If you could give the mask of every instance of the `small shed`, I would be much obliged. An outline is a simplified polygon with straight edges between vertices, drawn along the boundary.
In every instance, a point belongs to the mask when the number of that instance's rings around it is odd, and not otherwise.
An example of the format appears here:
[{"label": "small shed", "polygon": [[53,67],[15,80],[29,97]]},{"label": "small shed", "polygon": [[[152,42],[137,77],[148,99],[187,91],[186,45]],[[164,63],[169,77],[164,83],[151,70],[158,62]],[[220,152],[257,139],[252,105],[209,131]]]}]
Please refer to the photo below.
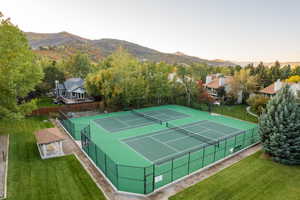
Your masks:
[{"label": "small shed", "polygon": [[62,156],[64,155],[63,146],[63,142],[65,139],[65,137],[63,136],[58,128],[46,128],[48,129],[43,129],[36,132],[35,133],[37,144],[40,154],[41,158],[44,159]]}]

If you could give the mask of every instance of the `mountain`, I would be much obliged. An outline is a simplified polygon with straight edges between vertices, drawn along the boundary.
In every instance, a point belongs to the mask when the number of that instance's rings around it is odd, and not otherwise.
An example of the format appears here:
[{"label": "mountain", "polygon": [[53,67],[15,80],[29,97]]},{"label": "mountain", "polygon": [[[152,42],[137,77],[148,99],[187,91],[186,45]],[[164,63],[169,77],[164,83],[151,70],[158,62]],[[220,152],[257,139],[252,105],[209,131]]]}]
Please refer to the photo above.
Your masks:
[{"label": "mountain", "polygon": [[127,41],[114,39],[106,39],[92,40],[80,37],[66,32],[54,33],[41,33],[25,32],[27,37],[30,45],[35,52],[41,55],[47,56],[54,59],[59,59],[69,55],[73,54],[78,51],[86,53],[90,56],[92,60],[96,62],[105,57],[111,54],[116,50],[121,47],[125,49],[130,53],[139,59],[143,61],[149,61],[158,62],[162,61],[171,64],[177,64],[206,63],[213,66],[234,66],[235,64],[229,61],[217,60],[212,60],[202,59],[197,57],[186,55],[180,52],[173,53],[165,53],[152,49],[133,43]]}]

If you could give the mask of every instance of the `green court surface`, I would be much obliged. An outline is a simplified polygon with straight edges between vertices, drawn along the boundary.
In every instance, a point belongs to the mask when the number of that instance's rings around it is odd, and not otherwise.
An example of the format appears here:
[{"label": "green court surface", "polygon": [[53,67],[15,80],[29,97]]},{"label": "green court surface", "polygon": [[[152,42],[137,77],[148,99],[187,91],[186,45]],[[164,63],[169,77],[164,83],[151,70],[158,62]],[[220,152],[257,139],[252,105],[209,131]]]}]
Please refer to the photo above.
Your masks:
[{"label": "green court surface", "polygon": [[180,127],[187,132],[185,132],[180,129],[167,129],[159,131],[145,135],[133,137],[127,139],[121,140],[125,143],[138,153],[142,155],[151,162],[156,163],[162,163],[167,160],[180,156],[187,152],[198,149],[210,144],[214,145],[215,143],[219,149],[220,145],[220,142],[227,138],[240,133],[244,131],[238,129],[229,127],[224,125],[209,121],[205,120],[184,125]]},{"label": "green court surface", "polygon": [[227,117],[215,115],[186,107],[174,105],[167,105],[156,107],[146,108],[133,111],[118,112],[94,116],[68,119],[60,119],[63,125],[76,140],[81,140],[83,149],[106,176],[118,191],[122,191],[143,194],[148,194],[180,178],[190,174],[200,169],[226,157],[259,141],[259,137],[257,131],[257,125],[247,122]]},{"label": "green court surface", "polygon": [[189,116],[169,109],[161,109],[163,110],[158,110],[142,112],[143,116],[144,115],[149,118],[145,118],[138,115],[138,113],[142,113],[140,112],[135,112],[129,113],[126,115],[105,118],[99,119],[94,120],[94,121],[109,132],[117,132],[138,127],[150,125],[159,122],[169,121],[172,120],[184,118],[188,117]]}]

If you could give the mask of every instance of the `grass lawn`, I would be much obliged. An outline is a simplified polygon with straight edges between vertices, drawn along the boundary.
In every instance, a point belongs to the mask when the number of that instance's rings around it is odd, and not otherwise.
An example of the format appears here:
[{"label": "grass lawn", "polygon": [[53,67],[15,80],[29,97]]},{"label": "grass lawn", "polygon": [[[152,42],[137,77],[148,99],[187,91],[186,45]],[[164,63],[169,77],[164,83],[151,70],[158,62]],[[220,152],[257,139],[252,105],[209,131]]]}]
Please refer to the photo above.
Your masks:
[{"label": "grass lawn", "polygon": [[300,200],[300,166],[285,166],[263,158],[261,151],[239,162],[230,167],[225,169],[209,178],[195,185],[190,187],[170,198],[170,200],[244,200],[248,200],[252,199],[259,200]]},{"label": "grass lawn", "polygon": [[[247,112],[246,109],[248,105],[242,104],[240,105],[223,105],[219,106],[215,105],[212,107],[212,112],[232,117],[243,120],[255,123],[259,122],[258,121],[258,119]],[[203,104],[194,104],[193,108],[205,111],[208,111],[208,109],[207,105]]]},{"label": "grass lawn", "polygon": [[53,98],[47,97],[41,97],[37,99],[37,106],[38,108],[47,107],[56,107],[62,105],[60,104],[54,104],[53,102]]},{"label": "grass lawn", "polygon": [[6,133],[10,133],[9,163],[8,172],[8,200],[97,200],[104,200],[105,198],[101,192],[74,156],[70,156],[44,160],[40,158],[34,138],[33,131],[43,128],[52,127],[49,122],[43,122],[41,118],[29,118],[18,122],[6,121],[0,121],[0,134]]},{"label": "grass lawn", "polygon": [[216,113],[229,116],[243,120],[252,122],[257,123],[258,121],[259,120],[255,117],[246,112],[247,105],[231,105],[229,106],[223,105],[221,106],[214,106],[213,108],[213,112]]}]

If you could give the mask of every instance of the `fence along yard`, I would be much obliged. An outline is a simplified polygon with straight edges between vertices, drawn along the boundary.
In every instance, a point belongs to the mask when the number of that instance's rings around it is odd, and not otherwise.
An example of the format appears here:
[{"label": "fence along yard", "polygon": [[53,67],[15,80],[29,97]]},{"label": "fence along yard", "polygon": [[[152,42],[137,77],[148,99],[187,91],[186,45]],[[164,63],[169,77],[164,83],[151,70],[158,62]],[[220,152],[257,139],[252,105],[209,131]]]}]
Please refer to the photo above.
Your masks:
[{"label": "fence along yard", "polygon": [[91,103],[85,103],[70,105],[63,105],[55,107],[43,107],[35,110],[30,114],[36,116],[44,115],[48,115],[51,113],[56,113],[60,111],[61,110],[65,112],[70,111],[77,111],[96,110],[103,110],[103,102],[95,102]]},{"label": "fence along yard", "polygon": [[[148,194],[162,187],[217,161],[257,142],[259,138],[257,131],[257,126],[254,124],[221,116],[213,116],[208,113],[181,106],[169,105],[136,110],[136,111],[150,117],[145,117],[139,114],[137,115],[130,111],[105,114],[95,116],[67,119],[69,118],[61,116],[60,120],[65,127],[75,139],[81,140],[83,150],[88,154],[95,164],[106,176],[117,190],[127,192],[142,194]],[[201,136],[200,139],[177,130],[171,127],[170,124],[181,129],[185,129]],[[115,123],[109,123],[117,119],[123,126],[114,126]],[[163,123],[157,123],[157,121],[150,118],[160,119]],[[136,122],[145,123],[135,127]]]}]

